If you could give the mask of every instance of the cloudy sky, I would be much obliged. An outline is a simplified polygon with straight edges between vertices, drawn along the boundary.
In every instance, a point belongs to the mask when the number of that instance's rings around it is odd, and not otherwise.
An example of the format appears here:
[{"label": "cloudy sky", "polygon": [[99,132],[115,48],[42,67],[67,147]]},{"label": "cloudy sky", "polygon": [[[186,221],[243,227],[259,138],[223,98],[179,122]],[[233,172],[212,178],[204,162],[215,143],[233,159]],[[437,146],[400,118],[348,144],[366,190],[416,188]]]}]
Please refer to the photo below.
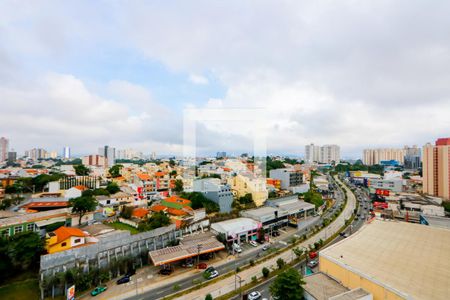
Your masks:
[{"label": "cloudy sky", "polygon": [[[375,1],[96,1],[1,1],[0,6],[0,135],[10,138],[12,147],[21,152],[28,148],[41,147],[59,151],[66,144],[76,153],[94,153],[99,146],[107,144],[120,148],[131,147],[147,153],[155,151],[159,154],[181,154],[183,142],[183,119],[186,109],[223,111],[225,117],[237,109],[246,109],[249,120],[230,120],[226,117],[196,123],[198,153],[251,151],[254,134],[266,134],[268,153],[303,155],[305,143],[340,144],[344,157],[358,157],[364,147],[420,145],[450,133],[450,1]],[[265,112],[264,128],[254,123],[252,110]]]}]

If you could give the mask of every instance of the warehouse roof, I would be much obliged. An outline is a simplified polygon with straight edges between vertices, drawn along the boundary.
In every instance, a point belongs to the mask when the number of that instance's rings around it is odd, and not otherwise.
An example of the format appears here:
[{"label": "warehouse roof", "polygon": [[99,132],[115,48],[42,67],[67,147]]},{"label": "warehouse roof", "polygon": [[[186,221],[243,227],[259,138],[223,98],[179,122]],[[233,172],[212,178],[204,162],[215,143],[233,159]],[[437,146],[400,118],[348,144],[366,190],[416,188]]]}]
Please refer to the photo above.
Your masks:
[{"label": "warehouse roof", "polygon": [[359,231],[338,243],[327,248],[320,252],[320,256],[378,284],[404,297],[410,297],[414,299],[450,299],[450,230],[417,224],[401,222],[376,220],[362,227]]},{"label": "warehouse roof", "polygon": [[260,223],[252,219],[248,218],[244,218],[240,217],[242,218],[237,218],[220,222],[214,223],[211,224],[211,229],[215,230],[215,231],[223,233],[227,233],[229,235],[235,235],[244,232],[256,229],[260,227]]},{"label": "warehouse roof", "polygon": [[325,274],[320,272],[304,277],[305,284],[304,288],[306,292],[318,300],[328,300],[329,298],[349,291],[348,289],[336,281]]},{"label": "warehouse roof", "polygon": [[[206,237],[198,239],[194,242],[187,240],[186,242],[182,241],[179,246],[169,247],[149,252],[150,258],[155,266],[167,264],[189,258],[202,254],[213,252],[221,250],[225,248],[223,244],[218,241],[215,237]],[[200,244],[200,252],[198,246]]]}]

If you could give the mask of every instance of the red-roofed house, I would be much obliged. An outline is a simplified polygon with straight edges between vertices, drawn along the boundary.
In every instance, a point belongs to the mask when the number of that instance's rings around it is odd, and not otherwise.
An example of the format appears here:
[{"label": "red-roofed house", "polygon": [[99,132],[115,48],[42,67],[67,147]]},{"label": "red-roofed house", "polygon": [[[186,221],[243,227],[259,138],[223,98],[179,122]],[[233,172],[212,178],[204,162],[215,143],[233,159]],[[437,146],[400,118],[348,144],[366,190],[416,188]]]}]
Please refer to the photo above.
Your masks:
[{"label": "red-roofed house", "polygon": [[132,216],[136,218],[141,219],[145,218],[149,213],[149,210],[145,208],[137,208],[133,210],[132,215]]},{"label": "red-roofed house", "polygon": [[47,234],[47,245],[46,247],[49,254],[66,250],[86,244],[86,237],[88,237],[88,234],[77,228],[66,227],[62,226],[52,232]]}]

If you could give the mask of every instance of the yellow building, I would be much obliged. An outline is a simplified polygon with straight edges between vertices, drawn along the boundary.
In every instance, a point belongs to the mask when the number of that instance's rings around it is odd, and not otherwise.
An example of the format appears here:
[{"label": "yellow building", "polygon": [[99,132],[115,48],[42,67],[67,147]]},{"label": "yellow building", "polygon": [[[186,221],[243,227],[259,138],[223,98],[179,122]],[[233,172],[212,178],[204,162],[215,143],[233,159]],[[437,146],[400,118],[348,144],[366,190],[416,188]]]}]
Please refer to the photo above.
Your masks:
[{"label": "yellow building", "polygon": [[247,176],[241,175],[243,174],[239,174],[233,177],[228,180],[228,184],[232,187],[231,188],[235,193],[237,197],[242,197],[247,194],[251,194],[253,200],[257,206],[262,206],[268,197],[268,192],[266,186],[266,182],[264,178],[257,178],[251,175]]},{"label": "yellow building", "polygon": [[443,300],[450,299],[450,230],[417,224],[402,222],[376,220],[364,226],[356,233],[345,239],[325,249],[319,253],[319,265],[320,271],[333,278],[349,289],[362,288],[372,294],[374,300],[409,299],[424,299]]},{"label": "yellow building", "polygon": [[46,248],[49,254],[66,250],[79,246],[86,244],[86,237],[89,236],[80,229],[67,227],[62,226],[54,231],[47,234],[47,243]]}]

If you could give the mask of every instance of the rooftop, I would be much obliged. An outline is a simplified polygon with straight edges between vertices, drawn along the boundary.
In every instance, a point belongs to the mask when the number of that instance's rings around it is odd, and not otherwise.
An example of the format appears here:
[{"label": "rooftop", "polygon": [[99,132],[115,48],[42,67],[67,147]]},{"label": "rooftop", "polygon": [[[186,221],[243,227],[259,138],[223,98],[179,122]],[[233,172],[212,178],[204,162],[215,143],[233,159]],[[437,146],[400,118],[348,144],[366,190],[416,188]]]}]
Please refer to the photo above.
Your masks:
[{"label": "rooftop", "polygon": [[348,289],[330,277],[323,273],[319,272],[313,274],[309,276],[305,276],[303,280],[307,283],[304,287],[307,292],[317,300],[327,300],[331,297],[342,294],[343,293],[349,291]]},{"label": "rooftop", "polygon": [[402,222],[376,220],[364,226],[357,232],[349,237],[321,251],[319,255],[355,273],[374,281],[404,296],[409,296],[414,299],[450,299],[450,230],[441,228]]}]

